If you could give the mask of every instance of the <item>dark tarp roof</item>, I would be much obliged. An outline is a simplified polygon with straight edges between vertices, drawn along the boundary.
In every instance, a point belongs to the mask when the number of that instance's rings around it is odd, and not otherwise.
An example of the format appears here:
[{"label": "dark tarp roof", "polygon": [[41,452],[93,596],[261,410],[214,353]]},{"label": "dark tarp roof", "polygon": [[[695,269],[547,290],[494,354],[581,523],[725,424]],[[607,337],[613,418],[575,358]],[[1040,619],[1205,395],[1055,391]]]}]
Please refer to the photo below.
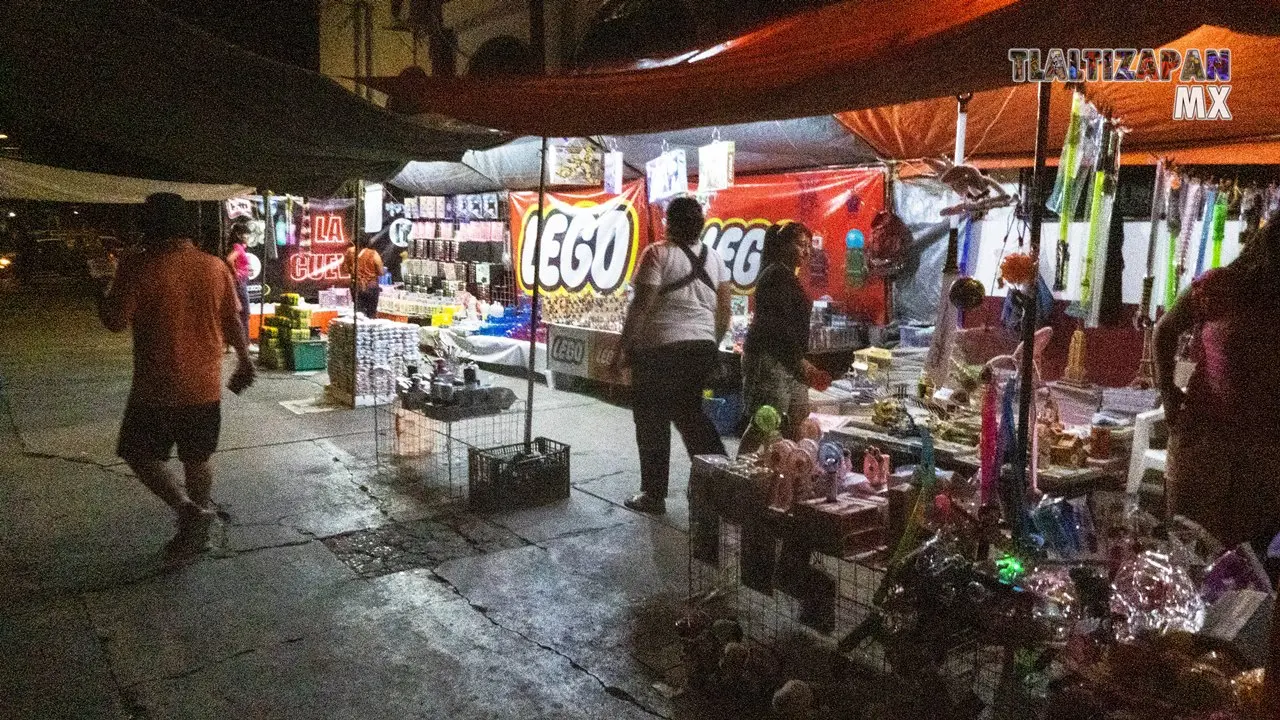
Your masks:
[{"label": "dark tarp roof", "polygon": [[280,192],[323,193],[351,178],[379,179],[391,176],[408,160],[457,160],[466,149],[490,146],[503,139],[488,131],[433,128],[390,113],[350,93],[331,80],[304,69],[266,59],[218,39],[136,0],[85,2],[77,0],[0,0],[0,122],[22,148],[22,159],[62,167],[152,179],[249,184]]},{"label": "dark tarp roof", "polygon": [[[601,147],[614,148],[624,153],[628,177],[642,176],[645,162],[658,156],[665,148],[686,150],[689,174],[697,174],[697,147],[710,143],[717,132],[720,139],[735,142],[735,171],[743,175],[834,166],[866,164],[877,160],[874,150],[830,115],[790,120],[757,122],[633,136],[595,136],[595,140]],[[489,150],[468,152],[459,163],[410,163],[391,183],[409,192],[420,194],[443,194],[532,189],[538,186],[540,138],[528,136]]]},{"label": "dark tarp roof", "polygon": [[1275,0],[1240,0],[1234,3],[1211,3],[1207,0],[1169,0],[1160,3],[1126,0],[871,0],[836,4],[781,20],[729,41],[643,68],[547,77],[441,78],[373,78],[371,84],[390,95],[411,96],[425,109],[479,125],[527,135],[580,136],[596,133],[632,134],[755,120],[785,119],[884,106],[1005,86],[1011,82],[1010,47],[1157,47],[1202,25],[1219,20],[1236,31],[1274,15]]}]

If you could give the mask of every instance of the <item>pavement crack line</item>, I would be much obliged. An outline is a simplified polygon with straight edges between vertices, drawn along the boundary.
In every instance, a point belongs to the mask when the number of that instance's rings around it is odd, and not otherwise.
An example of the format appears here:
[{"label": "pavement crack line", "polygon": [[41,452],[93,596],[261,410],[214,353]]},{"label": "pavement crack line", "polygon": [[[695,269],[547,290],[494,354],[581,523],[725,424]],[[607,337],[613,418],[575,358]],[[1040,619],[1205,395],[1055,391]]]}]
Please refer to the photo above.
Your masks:
[{"label": "pavement crack line", "polygon": [[289,644],[303,640],[305,636],[289,636],[263,645],[246,648],[228,654],[208,662],[198,664],[178,673],[157,678],[143,679],[123,686],[123,691],[128,692],[141,685],[148,684],[170,682],[187,678],[196,675],[230,661],[258,652],[271,646]]},{"label": "pavement crack line", "polygon": [[473,601],[448,579],[432,571],[432,575],[468,604],[476,612],[492,625],[504,631],[508,632],[541,649],[552,653],[564,659],[573,669],[586,675],[599,684],[606,694],[630,704],[646,714],[664,720],[671,720],[670,716],[664,715],[646,706],[624,689],[608,683],[602,678],[567,654],[553,646],[541,642],[525,633],[501,623],[490,615],[490,609],[486,606]]}]

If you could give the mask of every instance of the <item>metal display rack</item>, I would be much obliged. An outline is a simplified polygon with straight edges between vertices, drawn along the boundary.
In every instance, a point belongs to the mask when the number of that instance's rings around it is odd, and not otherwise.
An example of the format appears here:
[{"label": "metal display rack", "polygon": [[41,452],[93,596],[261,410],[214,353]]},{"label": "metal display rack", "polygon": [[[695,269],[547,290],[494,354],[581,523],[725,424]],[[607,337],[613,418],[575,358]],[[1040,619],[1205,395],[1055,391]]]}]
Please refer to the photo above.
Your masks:
[{"label": "metal display rack", "polygon": [[465,417],[406,408],[396,399],[375,406],[376,420],[375,448],[379,472],[393,477],[399,482],[419,482],[446,493],[451,500],[464,500],[468,493],[468,455],[470,450],[490,448],[519,442],[521,423],[525,412],[523,401],[517,401],[508,409],[493,413]]},{"label": "metal display rack", "polygon": [[[727,468],[698,457],[694,463],[690,484],[689,597],[702,598],[714,595],[723,598],[749,640],[773,651],[800,642],[837,654],[839,641],[875,613],[873,599],[884,576],[885,553],[870,552],[845,558],[805,547],[784,535],[737,517],[724,515],[706,491],[706,477],[733,473]],[[985,647],[974,634],[954,637],[938,674],[950,693],[973,692],[986,703],[993,701],[1001,664],[1001,648]],[[896,672],[883,646],[871,639],[841,654],[859,670],[890,677]]]}]

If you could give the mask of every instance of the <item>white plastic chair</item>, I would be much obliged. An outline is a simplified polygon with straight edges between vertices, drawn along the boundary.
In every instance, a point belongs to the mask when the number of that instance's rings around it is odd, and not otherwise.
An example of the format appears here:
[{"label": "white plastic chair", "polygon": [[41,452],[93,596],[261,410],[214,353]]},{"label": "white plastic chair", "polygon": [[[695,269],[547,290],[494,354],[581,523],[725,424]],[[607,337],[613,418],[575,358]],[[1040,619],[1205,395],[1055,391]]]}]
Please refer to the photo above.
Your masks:
[{"label": "white plastic chair", "polygon": [[1137,414],[1134,424],[1131,459],[1126,488],[1126,494],[1137,495],[1142,488],[1142,480],[1147,470],[1154,470],[1165,473],[1167,460],[1167,451],[1163,449],[1150,449],[1152,431],[1155,425],[1164,421],[1165,417],[1164,408]]}]

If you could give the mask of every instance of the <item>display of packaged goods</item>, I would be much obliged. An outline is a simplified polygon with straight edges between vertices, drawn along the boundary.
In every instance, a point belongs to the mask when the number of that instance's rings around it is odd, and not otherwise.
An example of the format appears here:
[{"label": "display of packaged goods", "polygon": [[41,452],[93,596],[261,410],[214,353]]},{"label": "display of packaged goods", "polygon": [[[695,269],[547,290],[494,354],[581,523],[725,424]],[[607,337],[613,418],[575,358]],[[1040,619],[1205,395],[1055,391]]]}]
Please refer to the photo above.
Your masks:
[{"label": "display of packaged goods", "polygon": [[379,299],[379,310],[388,314],[423,318],[432,317],[447,308],[456,312],[459,306],[455,297],[402,290],[388,289],[383,291]]},{"label": "display of packaged goods", "polygon": [[419,350],[419,327],[415,325],[384,320],[361,320],[357,323],[347,316],[332,320],[329,327],[328,364],[330,382],[339,396],[379,396],[391,399],[395,393],[395,378],[405,375],[409,366],[421,365],[421,354]]},{"label": "display of packaged goods", "polygon": [[321,307],[335,307],[337,308],[348,307],[352,306],[350,288],[331,288],[318,291],[318,302]]},{"label": "display of packaged goods", "polygon": [[296,293],[281,293],[279,301],[282,305],[293,306],[300,304],[301,300],[301,296]]},{"label": "display of packaged goods", "polygon": [[548,296],[543,300],[542,316],[545,323],[565,325],[620,333],[625,316],[628,301],[625,292],[612,295],[582,295],[578,296],[560,295]]}]

